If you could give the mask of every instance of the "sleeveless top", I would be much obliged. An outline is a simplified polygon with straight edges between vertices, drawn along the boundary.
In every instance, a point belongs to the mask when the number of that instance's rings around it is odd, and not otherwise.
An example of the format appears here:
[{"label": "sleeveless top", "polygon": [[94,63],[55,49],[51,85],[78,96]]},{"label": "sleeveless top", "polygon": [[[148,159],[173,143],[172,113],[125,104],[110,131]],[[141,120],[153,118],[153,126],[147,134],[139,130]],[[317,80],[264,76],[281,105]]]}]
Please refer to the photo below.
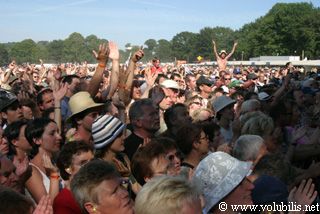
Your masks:
[{"label": "sleeveless top", "polygon": [[40,173],[42,176],[42,180],[47,193],[49,193],[50,184],[50,180],[46,174],[40,170],[41,169],[32,163],[29,163],[30,165],[35,167]]}]

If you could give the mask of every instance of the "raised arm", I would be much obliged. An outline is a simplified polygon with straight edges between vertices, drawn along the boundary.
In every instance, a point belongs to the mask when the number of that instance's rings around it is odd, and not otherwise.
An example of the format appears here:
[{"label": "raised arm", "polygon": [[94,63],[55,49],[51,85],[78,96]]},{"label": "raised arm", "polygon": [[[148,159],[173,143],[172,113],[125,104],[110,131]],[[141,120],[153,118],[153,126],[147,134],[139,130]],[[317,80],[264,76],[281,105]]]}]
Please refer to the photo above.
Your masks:
[{"label": "raised arm", "polygon": [[6,84],[8,81],[11,75],[14,70],[18,69],[18,67],[15,63],[15,61],[13,61],[9,64],[8,68],[9,68],[7,72],[5,72],[2,80],[2,83]]},{"label": "raised arm", "polygon": [[89,88],[88,91],[92,97],[96,97],[94,96],[98,93],[101,81],[102,81],[103,73],[105,69],[108,59],[109,53],[109,49],[108,44],[104,43],[99,45],[99,50],[97,54],[97,52],[93,50],[93,53],[98,62],[98,67],[97,65],[96,71],[93,76],[89,84]]},{"label": "raised arm", "polygon": [[119,51],[116,43],[115,43],[111,41],[109,43],[110,54],[109,52],[109,58],[112,59],[112,69],[110,79],[110,90],[108,95],[107,98],[110,99],[112,98],[118,86],[119,82],[119,66],[120,68],[119,59]]},{"label": "raised arm", "polygon": [[128,69],[123,73],[121,75],[119,86],[119,96],[120,100],[124,102],[125,106],[127,106],[130,102],[130,93],[133,79],[134,73],[135,67],[136,69],[136,64],[144,55],[144,53],[142,49],[141,49],[134,53],[134,54],[131,58],[128,67]]},{"label": "raised arm", "polygon": [[227,60],[232,56],[235,51],[236,48],[238,44],[239,43],[235,42],[234,43],[233,47],[230,53],[226,56],[226,60]]},{"label": "raised arm", "polygon": [[214,54],[216,58],[217,61],[219,58],[220,58],[216,48],[216,44],[214,40],[212,40],[212,45]]}]

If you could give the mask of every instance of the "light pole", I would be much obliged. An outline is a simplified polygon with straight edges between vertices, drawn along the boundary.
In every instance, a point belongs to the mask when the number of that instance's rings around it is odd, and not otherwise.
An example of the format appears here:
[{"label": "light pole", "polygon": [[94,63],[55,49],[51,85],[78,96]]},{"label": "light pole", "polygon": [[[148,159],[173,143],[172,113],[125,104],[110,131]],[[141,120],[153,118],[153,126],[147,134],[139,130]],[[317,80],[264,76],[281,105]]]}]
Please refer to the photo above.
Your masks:
[{"label": "light pole", "polygon": [[242,51],[241,54],[241,61],[243,61],[244,57],[244,51]]}]

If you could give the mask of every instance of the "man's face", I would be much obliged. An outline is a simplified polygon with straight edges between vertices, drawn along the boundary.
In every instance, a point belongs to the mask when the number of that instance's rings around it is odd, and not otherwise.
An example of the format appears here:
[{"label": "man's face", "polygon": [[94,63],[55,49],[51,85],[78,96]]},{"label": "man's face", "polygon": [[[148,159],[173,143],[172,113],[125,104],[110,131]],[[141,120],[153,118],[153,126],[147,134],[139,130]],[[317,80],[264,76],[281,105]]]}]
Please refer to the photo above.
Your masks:
[{"label": "man's face", "polygon": [[157,61],[153,62],[153,64],[157,69],[160,65],[160,60],[155,60]]},{"label": "man's face", "polygon": [[39,74],[37,73],[33,73],[32,77],[33,75],[33,80],[36,84],[39,80]]},{"label": "man's face", "polygon": [[227,87],[231,82],[231,76],[227,74],[225,74],[223,78],[224,78],[223,81],[224,79],[224,83]]},{"label": "man's face", "polygon": [[223,51],[223,54],[222,52],[220,56],[223,60],[226,56],[226,55]]},{"label": "man's face", "polygon": [[243,205],[252,205],[253,203],[251,195],[252,189],[253,191],[254,186],[249,179],[245,178],[244,179],[244,180],[226,197],[225,201],[227,204],[238,205],[242,204]]},{"label": "man's face", "polygon": [[176,104],[178,93],[179,95],[179,91],[178,89],[164,88],[163,89],[163,90],[165,94],[165,96],[169,96],[174,104],[175,102]]},{"label": "man's face", "polygon": [[190,78],[189,76],[189,81],[187,83],[188,87],[192,90],[195,90],[196,86],[196,78],[192,76]]},{"label": "man's face", "polygon": [[77,91],[76,90],[78,86],[80,83],[80,79],[78,78],[73,78],[71,83],[68,88],[69,88],[70,92],[73,94],[75,94]]},{"label": "man's face", "polygon": [[42,104],[39,105],[40,109],[43,111],[50,108],[54,107],[54,97],[52,92],[46,92],[48,93],[44,93],[42,96],[42,100],[43,100]]},{"label": "man's face", "polygon": [[1,164],[0,165],[0,185],[11,188],[16,191],[19,191],[18,177],[15,173],[16,168],[15,167],[13,164],[7,157],[3,156],[0,159]]},{"label": "man's face", "polygon": [[84,129],[90,132],[91,132],[92,128],[92,124],[94,120],[98,117],[99,113],[96,111],[95,111],[88,113],[81,121],[81,125],[82,125]]},{"label": "man's face", "polygon": [[211,93],[212,91],[212,85],[209,85],[203,84],[199,87],[200,89],[200,90],[206,93]]},{"label": "man's face", "polygon": [[142,108],[144,113],[143,117],[140,119],[141,125],[142,128],[150,132],[154,133],[159,130],[160,126],[159,111],[155,108],[151,106],[143,106]]},{"label": "man's face", "polygon": [[234,110],[234,105],[228,105],[228,106],[221,110],[220,112],[222,115],[222,117],[224,117],[230,120],[233,120],[234,118],[235,113]]}]

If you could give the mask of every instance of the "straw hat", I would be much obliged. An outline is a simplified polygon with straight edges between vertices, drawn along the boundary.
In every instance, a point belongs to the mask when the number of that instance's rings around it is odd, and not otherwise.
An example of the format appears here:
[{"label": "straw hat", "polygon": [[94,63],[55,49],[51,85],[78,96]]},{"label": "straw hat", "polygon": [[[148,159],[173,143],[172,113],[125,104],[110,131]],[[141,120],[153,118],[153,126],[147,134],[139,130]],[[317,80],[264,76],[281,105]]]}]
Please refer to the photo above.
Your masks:
[{"label": "straw hat", "polygon": [[103,103],[95,103],[88,92],[84,91],[74,94],[70,99],[69,102],[69,106],[72,113],[72,115],[67,119],[68,121],[75,115],[80,113],[84,111],[92,108],[97,107],[104,105]]}]

